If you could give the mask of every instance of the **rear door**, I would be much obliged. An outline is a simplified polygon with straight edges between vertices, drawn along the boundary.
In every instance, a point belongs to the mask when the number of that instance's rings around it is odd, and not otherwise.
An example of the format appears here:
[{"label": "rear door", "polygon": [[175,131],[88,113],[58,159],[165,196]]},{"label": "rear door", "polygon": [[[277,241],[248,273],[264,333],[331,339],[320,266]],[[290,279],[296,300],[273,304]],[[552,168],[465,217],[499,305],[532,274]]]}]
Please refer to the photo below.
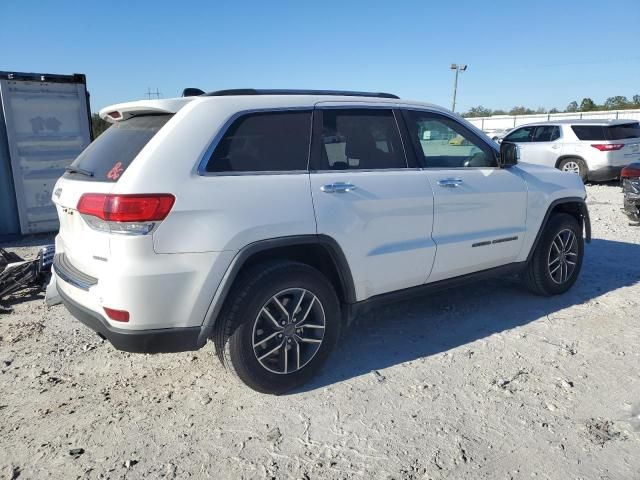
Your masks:
[{"label": "rear door", "polygon": [[334,238],[345,253],[355,282],[357,299],[361,300],[378,294],[423,284],[431,270],[435,254],[435,247],[431,235],[433,220],[433,193],[425,174],[414,164],[408,164],[395,113],[392,108],[363,108],[362,104],[320,103],[315,110],[312,152],[311,188],[317,223],[317,232]]},{"label": "rear door", "polygon": [[[404,113],[408,132],[415,151],[434,192],[434,220],[432,236],[437,248],[435,262],[428,281],[432,282],[504,265],[515,261],[521,247],[525,230],[527,199],[526,185],[515,169],[502,169],[497,166],[496,153],[491,146],[458,120],[440,113],[428,111],[409,110]],[[426,130],[442,132],[440,137],[449,138],[462,137],[463,141],[454,143],[444,140],[424,140],[420,133]]]}]

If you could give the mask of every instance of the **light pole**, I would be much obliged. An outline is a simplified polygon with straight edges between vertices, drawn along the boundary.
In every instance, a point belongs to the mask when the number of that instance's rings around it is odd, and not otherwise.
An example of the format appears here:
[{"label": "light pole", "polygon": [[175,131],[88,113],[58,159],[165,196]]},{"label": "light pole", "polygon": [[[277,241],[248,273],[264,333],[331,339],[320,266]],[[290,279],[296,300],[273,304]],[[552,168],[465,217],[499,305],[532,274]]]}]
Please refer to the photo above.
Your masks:
[{"label": "light pole", "polygon": [[468,66],[465,64],[460,64],[460,65],[453,63],[455,64],[451,64],[451,70],[455,70],[454,88],[453,92],[453,96],[452,111],[455,112],[456,102],[457,89],[458,79],[459,72],[465,72]]}]

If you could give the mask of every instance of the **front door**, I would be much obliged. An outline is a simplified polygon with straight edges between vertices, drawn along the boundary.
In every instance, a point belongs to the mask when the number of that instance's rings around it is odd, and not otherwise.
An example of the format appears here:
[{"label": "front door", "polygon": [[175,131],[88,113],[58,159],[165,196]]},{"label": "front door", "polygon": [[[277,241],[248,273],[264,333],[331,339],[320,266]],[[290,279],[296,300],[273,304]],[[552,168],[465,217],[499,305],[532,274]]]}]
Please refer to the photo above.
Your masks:
[{"label": "front door", "polygon": [[433,220],[433,193],[425,174],[415,165],[408,165],[395,113],[392,109],[364,108],[360,104],[317,104],[314,116],[314,131],[310,180],[318,233],[330,236],[338,242],[348,260],[356,288],[357,300],[392,291],[423,284],[434,263],[435,246],[431,236]]},{"label": "front door", "polygon": [[526,185],[515,169],[502,169],[498,167],[495,152],[492,147],[459,120],[440,113],[414,110],[405,112],[408,134],[434,192],[434,220],[432,236],[437,248],[436,258],[428,282],[432,282],[504,265],[515,261],[521,247],[525,230],[527,198]]}]

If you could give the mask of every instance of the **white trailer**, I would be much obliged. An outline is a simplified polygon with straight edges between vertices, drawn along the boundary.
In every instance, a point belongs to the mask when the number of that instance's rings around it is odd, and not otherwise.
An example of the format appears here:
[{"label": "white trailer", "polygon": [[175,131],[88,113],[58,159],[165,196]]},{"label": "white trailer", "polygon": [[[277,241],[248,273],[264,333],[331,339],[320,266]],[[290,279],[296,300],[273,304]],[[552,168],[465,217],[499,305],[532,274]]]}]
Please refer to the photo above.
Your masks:
[{"label": "white trailer", "polygon": [[91,141],[91,127],[89,103],[85,76],[81,74],[64,75],[0,72],[0,236],[57,231],[58,220],[55,208],[51,200],[53,186],[64,170]]}]

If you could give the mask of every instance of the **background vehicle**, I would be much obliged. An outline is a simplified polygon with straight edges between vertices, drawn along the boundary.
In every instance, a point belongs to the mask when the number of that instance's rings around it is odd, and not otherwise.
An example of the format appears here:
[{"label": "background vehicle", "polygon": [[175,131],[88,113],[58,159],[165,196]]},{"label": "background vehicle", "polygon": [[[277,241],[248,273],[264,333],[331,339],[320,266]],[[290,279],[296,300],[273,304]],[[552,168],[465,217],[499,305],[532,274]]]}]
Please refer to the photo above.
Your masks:
[{"label": "background vehicle", "polygon": [[487,135],[493,140],[497,142],[499,142],[508,134],[514,129],[497,129],[490,132],[487,132]]},{"label": "background vehicle", "polygon": [[624,168],[621,172],[621,178],[624,197],[624,211],[632,221],[640,223],[640,163],[633,163]]},{"label": "background vehicle", "polygon": [[604,181],[618,178],[623,167],[640,158],[640,125],[637,121],[621,120],[565,120],[525,125],[515,129],[505,137],[504,141],[516,143],[521,151],[521,159],[525,162],[555,167],[561,170],[578,174],[583,180]]},{"label": "background vehicle", "polygon": [[[516,165],[516,146],[504,142],[501,152],[482,132],[442,107],[402,100],[386,93],[235,90],[194,97],[113,105],[100,113],[114,124],[83,152],[56,185],[54,196],[61,222],[53,265],[60,296],[70,312],[120,349],[137,352],[161,352],[199,349],[211,338],[224,365],[250,387],[263,392],[280,393],[306,382],[319,369],[350,319],[367,308],[411,295],[497,275],[520,273],[533,291],[547,296],[562,293],[575,283],[583,258],[583,229],[590,234],[584,187],[578,178],[536,165]],[[438,131],[445,140],[424,140],[424,131]],[[446,140],[458,136],[465,140],[456,146]]]}]

